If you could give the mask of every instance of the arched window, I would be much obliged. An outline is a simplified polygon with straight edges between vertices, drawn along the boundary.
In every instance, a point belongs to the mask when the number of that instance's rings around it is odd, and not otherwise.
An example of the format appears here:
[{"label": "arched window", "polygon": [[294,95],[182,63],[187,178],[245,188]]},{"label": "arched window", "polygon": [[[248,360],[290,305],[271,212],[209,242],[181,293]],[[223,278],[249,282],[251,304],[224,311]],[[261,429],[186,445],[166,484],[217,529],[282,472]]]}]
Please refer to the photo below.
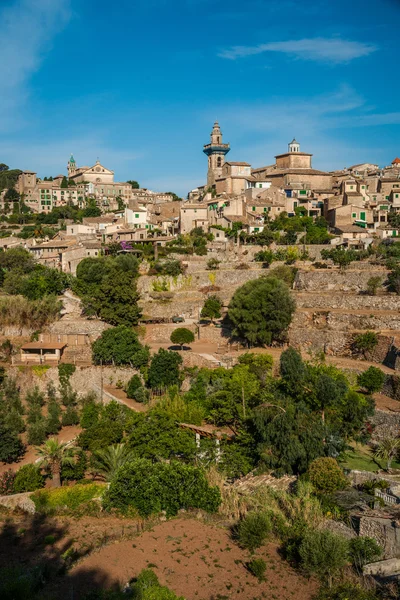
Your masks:
[{"label": "arched window", "polygon": [[218,145],[220,142],[220,138],[218,135],[217,140]]},{"label": "arched window", "polygon": [[222,165],[222,161],[221,157],[218,157],[217,160],[217,167],[221,167]]}]

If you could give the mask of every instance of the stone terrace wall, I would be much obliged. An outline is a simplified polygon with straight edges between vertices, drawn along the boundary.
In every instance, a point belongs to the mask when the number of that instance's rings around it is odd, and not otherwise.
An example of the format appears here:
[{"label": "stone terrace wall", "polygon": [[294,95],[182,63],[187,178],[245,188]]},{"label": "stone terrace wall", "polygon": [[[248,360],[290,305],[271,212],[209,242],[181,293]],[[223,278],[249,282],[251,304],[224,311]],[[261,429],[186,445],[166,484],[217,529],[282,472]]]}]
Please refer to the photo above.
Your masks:
[{"label": "stone terrace wall", "polygon": [[349,269],[344,271],[326,270],[300,271],[297,274],[294,286],[294,290],[317,292],[321,291],[348,292],[359,292],[367,290],[367,282],[371,276],[379,275],[385,278],[387,271],[368,264],[370,268],[363,270],[351,270]]},{"label": "stone terrace wall", "polygon": [[354,310],[367,309],[384,311],[389,310],[396,310],[400,312],[400,296],[384,295],[371,296],[367,295],[358,295],[342,293],[319,293],[295,292],[294,294],[296,302],[297,308],[326,309],[334,309],[338,308],[343,309]]},{"label": "stone terrace wall", "polygon": [[363,314],[359,315],[355,314],[337,313],[320,310],[321,311],[309,312],[300,311],[296,312],[292,324],[292,328],[309,328],[309,327],[326,330],[344,331],[367,330],[400,330],[400,315],[389,315],[373,314],[367,315]]}]

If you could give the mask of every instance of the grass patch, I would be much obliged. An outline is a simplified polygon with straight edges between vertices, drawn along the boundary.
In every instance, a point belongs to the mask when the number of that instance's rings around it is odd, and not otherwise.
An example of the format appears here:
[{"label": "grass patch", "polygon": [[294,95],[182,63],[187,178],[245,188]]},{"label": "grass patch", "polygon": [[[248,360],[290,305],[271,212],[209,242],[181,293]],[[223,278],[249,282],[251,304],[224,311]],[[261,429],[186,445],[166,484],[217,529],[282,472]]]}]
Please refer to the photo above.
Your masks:
[{"label": "grass patch", "polygon": [[78,484],[71,487],[63,487],[52,490],[48,489],[37,490],[31,497],[38,512],[45,512],[53,510],[75,510],[81,505],[89,502],[95,498],[101,497],[106,489],[105,485],[96,483],[87,485]]},{"label": "grass patch", "polygon": [[35,365],[31,367],[32,373],[34,373],[36,376],[41,377],[47,372],[47,370],[51,368],[50,365]]},{"label": "grass patch", "polygon": [[[384,462],[374,458],[369,447],[364,445],[356,444],[351,449],[344,453],[343,458],[339,461],[341,466],[344,468],[354,470],[360,470],[372,472],[377,472],[382,469],[384,469]],[[396,469],[400,469],[400,463],[396,461],[392,461],[392,468]]]}]

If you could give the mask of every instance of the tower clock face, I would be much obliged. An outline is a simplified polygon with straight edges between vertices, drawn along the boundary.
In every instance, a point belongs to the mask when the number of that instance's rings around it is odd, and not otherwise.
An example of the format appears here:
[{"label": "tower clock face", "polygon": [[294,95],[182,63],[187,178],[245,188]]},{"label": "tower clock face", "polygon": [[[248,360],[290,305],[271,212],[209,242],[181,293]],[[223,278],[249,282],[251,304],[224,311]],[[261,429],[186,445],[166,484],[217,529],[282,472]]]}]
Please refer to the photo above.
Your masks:
[{"label": "tower clock face", "polygon": [[101,171],[100,167],[96,167],[95,171],[96,169],[96,172],[100,172]]}]

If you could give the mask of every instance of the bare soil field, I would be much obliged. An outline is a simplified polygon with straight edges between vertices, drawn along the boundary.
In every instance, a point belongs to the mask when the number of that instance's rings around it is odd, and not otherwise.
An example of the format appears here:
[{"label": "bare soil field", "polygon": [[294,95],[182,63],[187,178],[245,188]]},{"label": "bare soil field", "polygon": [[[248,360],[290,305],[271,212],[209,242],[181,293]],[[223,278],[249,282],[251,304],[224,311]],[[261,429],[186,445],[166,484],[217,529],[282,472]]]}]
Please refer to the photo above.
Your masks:
[{"label": "bare soil field", "polygon": [[[188,600],[212,600],[234,598],[249,600],[268,598],[283,600],[310,600],[317,589],[316,583],[304,578],[294,571],[279,555],[276,544],[270,543],[256,553],[267,561],[266,581],[260,583],[246,568],[246,563],[249,559],[249,554],[234,544],[226,528],[207,525],[195,519],[180,518],[156,525],[151,531],[146,531],[136,538],[112,543],[91,554],[70,571],[69,576],[74,581],[74,590],[79,596],[96,586],[97,580],[92,575],[97,572],[98,584],[112,587],[117,584],[123,585],[138,575],[141,570],[148,567],[154,569],[161,583]],[[57,595],[59,599],[70,598],[68,591],[61,580]]]},{"label": "bare soil field", "polygon": [[[59,575],[48,582],[42,592],[44,600],[80,600],[90,590],[112,588],[126,583],[137,576],[143,568],[152,568],[163,585],[167,585],[179,595],[183,595],[188,600],[225,600],[233,598],[244,600],[311,600],[318,588],[317,583],[298,574],[280,557],[276,543],[269,543],[257,551],[257,556],[263,557],[267,564],[266,579],[260,583],[247,569],[246,564],[251,556],[232,541],[228,528],[206,523],[190,515],[156,524],[153,528],[142,531],[143,522],[132,519],[120,519],[111,516],[74,518],[70,517],[10,516],[3,512],[0,516],[0,568],[8,566],[28,568],[45,563],[47,568]],[[63,570],[73,549],[80,557],[70,570]]]}]

